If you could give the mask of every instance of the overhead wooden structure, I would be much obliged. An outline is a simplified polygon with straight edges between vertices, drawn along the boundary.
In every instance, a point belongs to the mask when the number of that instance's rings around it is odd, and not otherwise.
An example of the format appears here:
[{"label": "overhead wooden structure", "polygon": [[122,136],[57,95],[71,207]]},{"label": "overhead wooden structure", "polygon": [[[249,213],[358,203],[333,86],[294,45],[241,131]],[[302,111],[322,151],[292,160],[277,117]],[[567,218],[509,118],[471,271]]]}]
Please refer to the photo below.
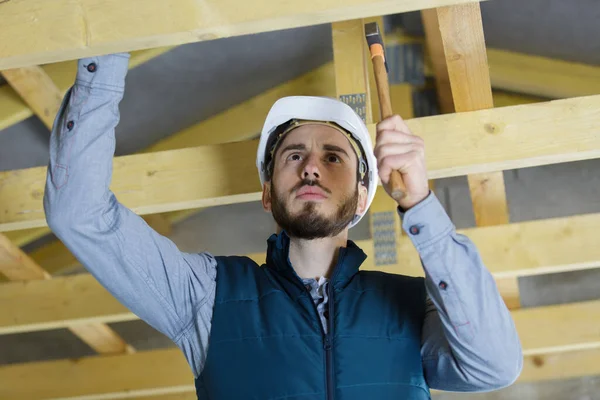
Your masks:
[{"label": "overhead wooden structure", "polygon": [[[294,94],[335,96],[354,101],[364,99],[364,115],[373,135],[379,109],[369,77],[362,25],[379,15],[422,9],[430,50],[426,57],[427,73],[438,78],[438,92],[445,115],[408,120],[411,131],[425,138],[430,179],[468,174],[477,228],[460,231],[473,239],[512,311],[527,356],[521,382],[548,380],[600,374],[600,325],[588,316],[600,314],[600,301],[519,310],[517,277],[600,267],[600,251],[595,239],[600,222],[598,214],[510,224],[501,170],[600,158],[600,68],[491,49],[486,52],[478,1],[470,0],[376,0],[280,2],[264,0],[258,2],[173,0],[80,2],[76,8],[68,0],[13,0],[0,3],[0,66],[12,86],[0,87],[0,130],[36,113],[48,126],[58,97],[72,84],[75,62],[35,66],[39,64],[111,52],[150,49],[133,54],[132,67],[169,49],[153,48],[236,35],[333,22],[334,64],[328,64],[157,143],[144,153],[115,158],[112,189],[121,201],[141,215],[160,232],[168,236],[171,225],[200,207],[256,200],[260,189],[254,165],[257,142],[250,140],[259,130],[266,110],[278,97]],[[46,168],[0,172],[0,272],[14,282],[0,284],[0,310],[10,310],[0,314],[0,335],[67,327],[98,352],[117,355],[0,366],[0,399],[61,398],[151,398],[159,400],[193,398],[192,376],[179,350],[136,352],[105,324],[136,319],[88,274],[51,278],[77,262],[58,241],[25,255],[19,247],[47,233],[42,205]],[[370,255],[363,268],[419,276],[424,274],[417,255],[409,239],[400,236],[398,220],[394,262],[375,263],[379,249],[373,239],[357,243]],[[411,90],[410,85],[397,85],[391,89],[399,112],[409,119]],[[395,205],[379,195],[370,213],[395,213]],[[407,38],[396,33],[388,37],[390,44],[411,40],[423,43],[423,38]],[[492,93],[491,87],[519,92],[536,98]],[[248,255],[258,261],[265,260],[263,253]],[[245,120],[245,130],[231,121]],[[219,125],[219,137],[210,134]],[[541,102],[540,97],[562,100]],[[507,102],[511,107],[491,108]],[[188,181],[189,171],[198,179]]]}]

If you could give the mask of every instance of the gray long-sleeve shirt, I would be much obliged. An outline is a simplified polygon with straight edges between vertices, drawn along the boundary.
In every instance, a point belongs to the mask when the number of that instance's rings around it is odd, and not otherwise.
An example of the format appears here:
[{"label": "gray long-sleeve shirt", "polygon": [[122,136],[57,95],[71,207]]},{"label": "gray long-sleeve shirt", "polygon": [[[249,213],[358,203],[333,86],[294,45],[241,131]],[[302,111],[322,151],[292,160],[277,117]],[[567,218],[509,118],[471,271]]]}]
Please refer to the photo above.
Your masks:
[{"label": "gray long-sleeve shirt", "polygon": [[[44,200],[47,222],[55,233],[95,278],[120,301],[142,319],[167,336],[182,349],[196,377],[201,373],[210,343],[210,327],[216,287],[216,261],[210,253],[189,254],[179,251],[172,241],[160,235],[147,225],[144,220],[121,204],[110,190],[115,142],[114,129],[119,120],[118,105],[123,95],[129,57],[126,53],[79,60],[75,85],[67,94],[57,117],[50,140],[50,160]],[[483,391],[497,389],[512,384],[520,374],[523,356],[519,339],[512,318],[499,293],[493,278],[482,262],[476,248],[468,238],[455,232],[455,227],[432,192],[427,198],[402,216],[404,231],[416,226],[418,233],[409,235],[421,258],[424,269],[428,301],[423,328],[421,352],[425,376],[430,388],[455,391]],[[317,282],[313,282],[315,301],[320,302]]]}]

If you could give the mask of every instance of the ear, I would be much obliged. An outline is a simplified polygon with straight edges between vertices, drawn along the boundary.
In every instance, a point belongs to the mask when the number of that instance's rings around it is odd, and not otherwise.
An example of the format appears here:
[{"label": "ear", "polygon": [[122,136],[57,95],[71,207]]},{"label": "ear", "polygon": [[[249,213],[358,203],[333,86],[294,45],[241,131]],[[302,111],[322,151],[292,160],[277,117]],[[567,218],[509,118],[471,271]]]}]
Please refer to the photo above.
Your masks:
[{"label": "ear", "polygon": [[263,184],[262,199],[262,205],[264,210],[270,212],[271,212],[271,182],[269,181],[270,182],[266,182]]},{"label": "ear", "polygon": [[356,213],[357,215],[361,215],[366,210],[368,201],[368,193],[367,188],[363,185],[359,183],[358,185],[358,189],[359,195],[357,209]]}]

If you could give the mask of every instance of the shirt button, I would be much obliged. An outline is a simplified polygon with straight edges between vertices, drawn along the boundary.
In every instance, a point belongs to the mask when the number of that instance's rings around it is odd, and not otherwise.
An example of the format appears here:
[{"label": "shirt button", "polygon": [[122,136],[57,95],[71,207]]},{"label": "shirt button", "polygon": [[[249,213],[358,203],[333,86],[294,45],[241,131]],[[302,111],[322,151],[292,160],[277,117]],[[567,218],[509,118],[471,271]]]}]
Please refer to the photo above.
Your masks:
[{"label": "shirt button", "polygon": [[97,65],[94,63],[90,63],[87,67],[88,72],[92,73],[96,72],[97,68]]},{"label": "shirt button", "polygon": [[70,120],[72,121],[68,121],[67,125],[67,129],[70,131],[73,129],[74,125],[74,121]]},{"label": "shirt button", "polygon": [[309,284],[306,284],[305,287],[307,291],[311,292],[312,288],[313,287]]},{"label": "shirt button", "polygon": [[438,285],[441,290],[446,290],[448,285],[447,284],[445,281],[440,281]]},{"label": "shirt button", "polygon": [[418,226],[414,225],[409,228],[409,232],[414,235],[418,235],[420,232],[420,228]]}]

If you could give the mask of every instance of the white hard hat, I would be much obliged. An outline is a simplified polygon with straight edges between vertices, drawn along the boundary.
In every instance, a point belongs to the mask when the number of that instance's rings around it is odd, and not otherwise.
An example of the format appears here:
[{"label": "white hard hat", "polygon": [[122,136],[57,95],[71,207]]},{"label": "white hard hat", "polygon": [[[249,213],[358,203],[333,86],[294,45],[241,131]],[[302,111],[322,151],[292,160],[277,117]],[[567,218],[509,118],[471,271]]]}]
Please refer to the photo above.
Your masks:
[{"label": "white hard hat", "polygon": [[367,206],[363,214],[355,216],[349,227],[355,226],[366,212],[373,201],[378,182],[377,162],[374,153],[370,135],[365,124],[359,115],[349,106],[341,101],[324,97],[298,96],[293,96],[280,99],[273,105],[267,117],[261,133],[257,154],[256,164],[258,169],[261,185],[268,180],[268,166],[265,160],[268,151],[267,146],[273,142],[271,137],[278,127],[291,120],[302,120],[326,122],[334,123],[348,132],[361,145],[363,152],[363,156],[366,161],[368,170],[366,178],[367,182],[368,199]]}]

